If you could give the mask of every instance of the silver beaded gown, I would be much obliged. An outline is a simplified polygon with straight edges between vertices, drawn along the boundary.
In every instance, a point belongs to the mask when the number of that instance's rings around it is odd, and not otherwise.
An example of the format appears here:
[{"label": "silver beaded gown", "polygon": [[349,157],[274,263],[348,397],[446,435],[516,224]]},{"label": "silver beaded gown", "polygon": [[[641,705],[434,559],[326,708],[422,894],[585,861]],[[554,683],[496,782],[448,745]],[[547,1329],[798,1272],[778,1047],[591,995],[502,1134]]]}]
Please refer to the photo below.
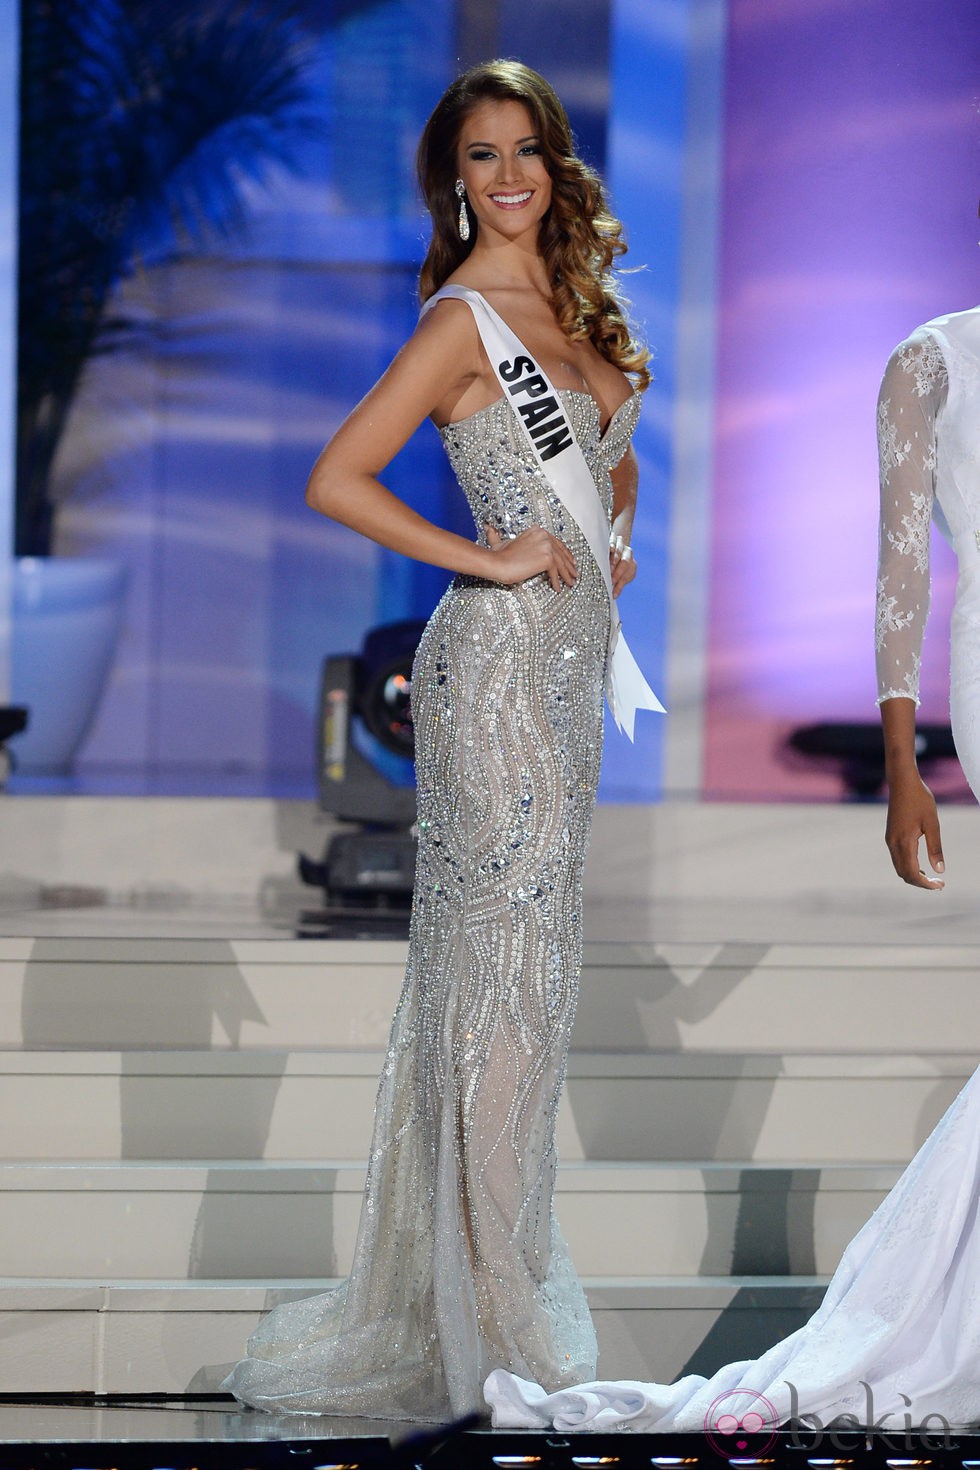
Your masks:
[{"label": "silver beaded gown", "polygon": [[[268,1410],[430,1420],[485,1410],[481,1386],[498,1366],[557,1390],[594,1377],[597,1345],[587,1304],[554,1215],[555,1125],[576,1001],[582,950],[582,874],[599,776],[609,605],[604,583],[580,531],[536,464],[511,403],[501,399],[440,433],[483,540],[487,523],[505,537],[542,524],[570,546],[580,573],[575,586],[555,593],[543,575],[513,588],[457,576],[432,616],[419,647],[413,675],[419,850],[407,969],[380,1080],[364,1200],[350,1277],[334,1291],[275,1308],[263,1319],[226,1385],[244,1402]],[[597,406],[587,393],[564,391],[562,398],[608,515],[612,499],[610,472],[626,452],[640,410],[636,393],[621,406],[602,434]]]}]

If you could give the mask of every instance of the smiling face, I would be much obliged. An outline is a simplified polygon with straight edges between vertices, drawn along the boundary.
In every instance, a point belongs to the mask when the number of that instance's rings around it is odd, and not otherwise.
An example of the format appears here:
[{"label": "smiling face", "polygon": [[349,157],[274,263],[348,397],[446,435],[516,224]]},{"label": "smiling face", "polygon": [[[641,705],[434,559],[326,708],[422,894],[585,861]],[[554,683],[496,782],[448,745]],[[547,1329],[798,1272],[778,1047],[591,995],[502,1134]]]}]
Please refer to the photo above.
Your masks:
[{"label": "smiling face", "polygon": [[457,164],[459,177],[464,181],[468,206],[479,223],[481,238],[488,244],[486,231],[511,242],[528,236],[536,242],[539,226],[551,203],[552,185],[542,152],[541,142],[528,109],[520,101],[482,101],[466,115],[460,133]]}]

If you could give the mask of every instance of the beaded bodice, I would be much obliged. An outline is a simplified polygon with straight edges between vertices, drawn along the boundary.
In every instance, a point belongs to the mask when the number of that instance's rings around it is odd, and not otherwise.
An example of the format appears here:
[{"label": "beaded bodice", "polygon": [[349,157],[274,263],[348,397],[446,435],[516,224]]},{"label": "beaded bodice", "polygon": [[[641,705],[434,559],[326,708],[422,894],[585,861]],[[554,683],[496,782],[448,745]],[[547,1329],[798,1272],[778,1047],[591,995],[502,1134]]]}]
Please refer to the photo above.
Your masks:
[{"label": "beaded bodice", "polygon": [[[542,525],[564,540],[568,536],[567,513],[540,466],[529,456],[526,438],[509,402],[502,397],[472,415],[444,426],[440,431],[446,451],[469,505],[482,540],[487,521],[503,536],[514,536],[531,526]],[[636,391],[619,406],[602,432],[598,405],[589,393],[564,388],[559,392],[577,439],[594,478],[608,518],[612,508],[611,471],[626,453],[639,416],[641,398]]]}]

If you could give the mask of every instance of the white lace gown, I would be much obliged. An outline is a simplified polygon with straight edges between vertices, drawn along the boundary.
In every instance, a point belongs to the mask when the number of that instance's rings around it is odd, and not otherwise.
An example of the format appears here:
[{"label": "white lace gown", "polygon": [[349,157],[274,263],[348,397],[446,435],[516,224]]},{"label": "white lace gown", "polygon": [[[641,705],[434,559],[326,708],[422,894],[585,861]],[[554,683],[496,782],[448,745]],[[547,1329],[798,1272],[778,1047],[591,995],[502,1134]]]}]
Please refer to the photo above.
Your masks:
[{"label": "white lace gown", "polygon": [[[980,1414],[980,1071],[971,1079],[877,1211],[847,1249],[820,1307],[807,1324],[756,1360],[725,1365],[710,1379],[690,1375],[672,1385],[597,1381],[554,1393],[505,1371],[491,1374],[484,1389],[496,1426],[696,1432],[715,1427],[719,1414],[752,1408],[767,1425],[813,1415],[824,1425],[844,1414],[863,1425],[887,1417],[884,1428],[901,1431],[906,1424],[931,1427],[977,1425]],[[980,794],[980,314],[980,308],[930,321],[898,346],[887,364],[878,402],[881,522],[876,631],[879,698],[918,698],[919,666],[929,599],[929,534],[933,516],[954,545],[960,564],[951,642],[951,713],[957,752],[975,794]]]},{"label": "white lace gown", "polygon": [[958,579],[951,629],[951,720],[958,757],[974,793],[980,795],[980,307],[927,322],[896,348],[886,368],[877,407],[882,516],[881,520],[876,635],[879,702],[896,696],[918,700],[920,657],[929,601],[929,523],[934,519],[954,548],[958,561]]}]

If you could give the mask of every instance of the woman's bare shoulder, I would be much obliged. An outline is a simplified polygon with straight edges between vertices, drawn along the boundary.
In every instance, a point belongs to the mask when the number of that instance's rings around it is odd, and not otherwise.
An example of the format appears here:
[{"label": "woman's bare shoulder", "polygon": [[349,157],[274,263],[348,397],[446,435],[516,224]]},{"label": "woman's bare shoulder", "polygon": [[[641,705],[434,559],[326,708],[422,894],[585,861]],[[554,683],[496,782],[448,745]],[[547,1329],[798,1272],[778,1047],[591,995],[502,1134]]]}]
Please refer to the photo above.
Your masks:
[{"label": "woman's bare shoulder", "polygon": [[479,335],[470,309],[464,301],[444,297],[422,312],[414,330],[399,354],[399,358],[408,358],[415,362],[425,361],[441,365],[443,372],[449,367],[461,372],[471,371],[479,356]]},{"label": "woman's bare shoulder", "polygon": [[458,340],[477,335],[472,310],[466,301],[457,297],[447,296],[434,301],[429,305],[423,307],[416,331],[426,330],[431,331],[436,330],[445,336],[452,336]]}]

